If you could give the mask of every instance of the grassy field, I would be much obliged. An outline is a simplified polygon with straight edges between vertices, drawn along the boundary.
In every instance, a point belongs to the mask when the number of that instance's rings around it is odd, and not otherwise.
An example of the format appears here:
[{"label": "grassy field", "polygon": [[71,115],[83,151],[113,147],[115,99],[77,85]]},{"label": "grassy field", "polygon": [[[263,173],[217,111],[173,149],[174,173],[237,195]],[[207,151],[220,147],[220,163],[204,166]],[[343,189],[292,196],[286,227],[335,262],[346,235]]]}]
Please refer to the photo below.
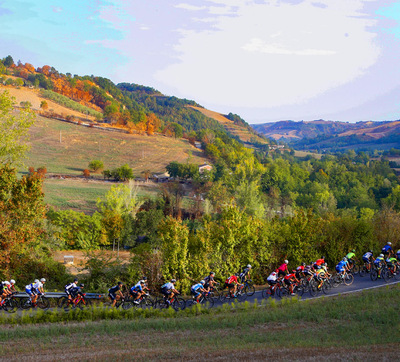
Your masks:
[{"label": "grassy field", "polygon": [[[72,209],[76,211],[82,211],[88,214],[92,214],[96,209],[96,203],[99,198],[103,199],[105,194],[109,190],[111,186],[117,184],[113,182],[88,181],[76,179],[46,179],[44,183],[44,193],[45,195],[44,202],[58,209]],[[159,192],[159,189],[157,185],[152,183],[139,183],[138,186],[139,189],[138,194],[139,198],[155,198]]]},{"label": "grassy field", "polygon": [[304,151],[295,150],[295,157],[302,157],[302,158],[310,155],[316,159],[321,159],[322,155],[322,154],[315,153]]},{"label": "grassy field", "polygon": [[82,175],[83,170],[87,168],[90,161],[95,160],[103,161],[105,169],[112,169],[127,164],[133,169],[135,176],[140,176],[141,172],[148,169],[152,172],[165,172],[165,166],[172,161],[184,162],[188,161],[192,163],[202,164],[206,161],[203,152],[190,145],[187,140],[170,138],[158,135],[146,136],[113,132],[71,124],[47,118],[38,117],[36,124],[31,129],[30,143],[31,149],[25,162],[27,166],[39,167],[46,166],[48,173],[61,173],[75,175]]},{"label": "grassy field", "polygon": [[[227,305],[220,309],[203,311],[195,309],[178,313],[166,313],[162,316],[125,311],[127,315],[136,317],[124,319],[120,313],[110,313],[110,320],[24,325],[3,325],[0,331],[0,348],[10,361],[24,358],[46,360],[58,360],[65,358],[108,360],[115,356],[119,359],[160,360],[168,359],[189,360],[203,360],[207,358],[226,360],[372,360],[377,358],[386,360],[398,358],[400,334],[400,287],[398,285],[337,297],[300,302],[296,299],[254,307],[246,303],[236,307]],[[32,354],[32,350],[40,350],[39,354]]]}]

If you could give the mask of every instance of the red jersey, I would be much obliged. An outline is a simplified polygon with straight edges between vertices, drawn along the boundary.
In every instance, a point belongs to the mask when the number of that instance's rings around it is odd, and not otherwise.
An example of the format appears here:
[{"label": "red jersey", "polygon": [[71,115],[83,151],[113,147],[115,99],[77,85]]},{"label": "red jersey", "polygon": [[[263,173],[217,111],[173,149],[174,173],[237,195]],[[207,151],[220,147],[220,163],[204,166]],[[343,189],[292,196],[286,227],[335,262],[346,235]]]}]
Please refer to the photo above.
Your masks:
[{"label": "red jersey", "polygon": [[299,272],[304,271],[305,267],[301,265],[302,266],[299,266],[295,269]]},{"label": "red jersey", "polygon": [[287,264],[283,263],[278,269],[279,270],[285,272],[287,269]]},{"label": "red jersey", "polygon": [[323,264],[325,262],[324,259],[319,259],[314,263],[318,266],[319,266]]},{"label": "red jersey", "polygon": [[232,275],[232,276],[227,279],[226,279],[225,283],[230,284],[234,283],[234,282],[238,283],[238,280],[236,276],[234,275]]},{"label": "red jersey", "polygon": [[287,275],[283,278],[287,280],[289,279],[289,280],[295,277],[295,275],[296,274],[292,273]]}]

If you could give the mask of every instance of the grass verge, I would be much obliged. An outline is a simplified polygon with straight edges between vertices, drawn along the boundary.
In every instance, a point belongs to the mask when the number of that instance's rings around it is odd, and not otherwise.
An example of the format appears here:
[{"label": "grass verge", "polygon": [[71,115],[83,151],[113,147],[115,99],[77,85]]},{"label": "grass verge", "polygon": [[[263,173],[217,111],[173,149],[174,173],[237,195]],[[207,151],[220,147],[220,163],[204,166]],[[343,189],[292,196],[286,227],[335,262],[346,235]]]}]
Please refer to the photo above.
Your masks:
[{"label": "grass verge", "polygon": [[[190,359],[218,358],[223,359],[313,359],[317,354],[319,359],[364,359],[397,357],[400,334],[400,310],[398,300],[400,296],[400,286],[396,285],[351,295],[300,302],[296,299],[286,300],[281,303],[226,305],[214,310],[196,308],[180,312],[151,310],[147,311],[138,310],[118,311],[95,307],[92,311],[54,312],[8,316],[1,315],[0,347],[6,355],[16,359],[29,355],[33,349],[41,349],[41,355],[59,359],[65,357],[107,359],[115,355],[128,358],[134,354],[136,359],[153,360],[169,358]],[[64,316],[61,323],[59,317]]]}]

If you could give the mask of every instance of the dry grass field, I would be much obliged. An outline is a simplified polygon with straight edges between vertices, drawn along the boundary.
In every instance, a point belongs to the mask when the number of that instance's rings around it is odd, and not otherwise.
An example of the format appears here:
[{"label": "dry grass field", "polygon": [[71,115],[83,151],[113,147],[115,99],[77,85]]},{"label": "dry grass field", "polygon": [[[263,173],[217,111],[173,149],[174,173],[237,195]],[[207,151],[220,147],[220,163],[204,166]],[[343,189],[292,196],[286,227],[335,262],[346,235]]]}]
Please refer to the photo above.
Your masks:
[{"label": "dry grass field", "polygon": [[31,149],[25,162],[27,166],[39,167],[46,166],[48,173],[60,173],[74,175],[82,175],[83,170],[87,168],[90,161],[95,160],[103,161],[105,169],[112,169],[127,164],[133,169],[135,175],[138,176],[147,169],[153,172],[165,172],[165,166],[172,161],[197,163],[201,164],[206,161],[203,152],[197,149],[184,139],[176,139],[159,135],[148,136],[114,132],[81,126],[38,116],[37,121],[30,131],[30,141]]}]

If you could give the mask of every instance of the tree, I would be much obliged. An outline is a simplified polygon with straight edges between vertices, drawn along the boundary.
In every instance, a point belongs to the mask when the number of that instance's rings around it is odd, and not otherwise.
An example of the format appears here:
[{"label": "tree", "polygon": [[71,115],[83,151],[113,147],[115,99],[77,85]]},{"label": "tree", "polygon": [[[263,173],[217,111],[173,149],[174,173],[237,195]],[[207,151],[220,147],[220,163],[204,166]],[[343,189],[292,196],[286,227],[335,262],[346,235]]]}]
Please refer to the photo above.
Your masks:
[{"label": "tree", "polygon": [[183,135],[183,127],[179,124],[175,122],[172,122],[171,125],[172,128],[175,136],[175,138],[181,138]]},{"label": "tree", "polygon": [[0,164],[21,165],[26,152],[28,148],[27,142],[29,138],[28,131],[35,121],[35,115],[29,108],[25,109],[21,109],[17,114],[13,113],[14,99],[9,95],[8,90],[0,94]]},{"label": "tree", "polygon": [[7,67],[12,67],[10,66],[14,65],[14,61],[12,57],[10,56],[12,55],[8,55],[3,61],[4,66]]},{"label": "tree", "polygon": [[104,167],[103,161],[99,160],[94,160],[89,163],[89,169],[94,171],[95,172],[102,170]]},{"label": "tree", "polygon": [[48,104],[46,100],[42,100],[44,101],[41,101],[40,108],[45,111],[46,110],[48,109]]}]

